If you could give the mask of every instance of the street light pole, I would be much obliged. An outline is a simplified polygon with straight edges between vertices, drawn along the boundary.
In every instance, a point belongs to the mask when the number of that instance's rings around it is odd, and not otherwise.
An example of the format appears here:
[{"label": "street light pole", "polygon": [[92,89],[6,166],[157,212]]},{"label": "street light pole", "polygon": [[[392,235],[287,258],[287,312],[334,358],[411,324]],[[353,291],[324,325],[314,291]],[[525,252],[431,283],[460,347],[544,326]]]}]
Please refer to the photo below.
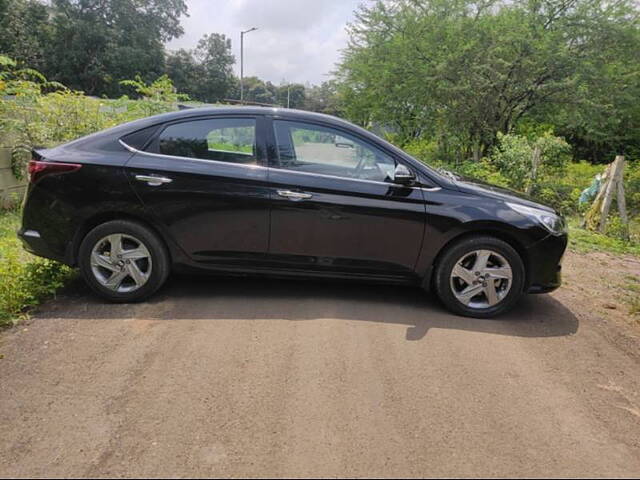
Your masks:
[{"label": "street light pole", "polygon": [[243,40],[244,34],[245,34],[258,29],[256,27],[252,27],[251,29],[245,31],[241,31],[240,36],[241,34],[241,61],[240,90],[241,88],[240,97],[240,101],[242,105],[243,103],[244,94],[243,73]]}]

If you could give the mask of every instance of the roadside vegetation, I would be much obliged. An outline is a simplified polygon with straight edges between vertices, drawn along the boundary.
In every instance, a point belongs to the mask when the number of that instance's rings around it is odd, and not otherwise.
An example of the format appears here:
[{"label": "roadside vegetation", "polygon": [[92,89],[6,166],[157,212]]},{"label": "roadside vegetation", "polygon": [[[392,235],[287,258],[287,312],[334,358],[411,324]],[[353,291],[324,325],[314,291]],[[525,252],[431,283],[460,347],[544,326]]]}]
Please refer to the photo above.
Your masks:
[{"label": "roadside vegetation", "polygon": [[[176,102],[182,97],[176,93],[172,83],[165,75],[148,84],[144,83],[140,78],[122,82],[142,98],[134,101],[125,96],[115,100],[98,99],[86,96],[82,92],[74,91],[57,82],[51,82],[38,71],[18,66],[16,61],[0,54],[0,135],[4,143],[12,146],[12,171],[17,178],[24,178],[31,149],[37,146],[48,147],[131,120],[176,109]],[[61,263],[36,257],[26,252],[16,234],[20,226],[20,199],[14,199],[12,208],[0,210],[0,327],[10,326],[23,317],[31,307],[50,297],[74,275],[74,271]]]},{"label": "roadside vegetation", "polygon": [[[581,219],[577,217],[572,217],[569,222],[569,248],[574,251],[580,253],[587,253],[592,251],[609,252],[617,254],[626,254],[640,256],[640,243],[637,241],[629,241],[619,236],[619,232],[615,233],[610,233],[605,235],[587,230],[580,226]],[[634,231],[634,238],[638,238],[640,234],[640,226],[637,221],[633,223]],[[616,228],[616,225],[609,230]]]},{"label": "roadside vegetation", "polygon": [[18,209],[0,212],[0,327],[12,325],[25,315],[28,308],[37,305],[40,301],[53,295],[74,273],[71,269],[57,262],[35,257],[24,250],[16,234],[20,221],[20,213]]}]

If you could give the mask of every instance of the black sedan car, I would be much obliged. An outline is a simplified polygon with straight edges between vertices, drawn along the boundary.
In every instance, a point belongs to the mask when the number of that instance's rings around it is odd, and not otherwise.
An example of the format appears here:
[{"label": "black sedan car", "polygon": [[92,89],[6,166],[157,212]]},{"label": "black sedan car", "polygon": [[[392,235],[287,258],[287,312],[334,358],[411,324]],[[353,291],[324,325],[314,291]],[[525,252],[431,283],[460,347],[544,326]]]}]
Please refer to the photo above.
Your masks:
[{"label": "black sedan car", "polygon": [[78,267],[93,291],[113,302],[139,301],[157,292],[171,271],[204,271],[236,275],[263,274],[274,276],[351,279],[415,285],[434,290],[451,312],[485,318],[509,310],[523,293],[546,293],[560,286],[561,259],[568,241],[563,219],[552,209],[505,190],[436,171],[364,129],[332,116],[277,108],[231,107],[184,110],[135,121],[46,150],[36,150],[29,165],[30,178],[19,235],[28,251]]}]

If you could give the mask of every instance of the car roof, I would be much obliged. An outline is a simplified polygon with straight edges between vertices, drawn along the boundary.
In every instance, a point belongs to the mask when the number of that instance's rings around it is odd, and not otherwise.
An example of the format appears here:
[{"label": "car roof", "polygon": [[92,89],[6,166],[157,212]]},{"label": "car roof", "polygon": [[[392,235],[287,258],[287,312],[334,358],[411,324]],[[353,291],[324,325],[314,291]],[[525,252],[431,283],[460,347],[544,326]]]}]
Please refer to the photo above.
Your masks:
[{"label": "car roof", "polygon": [[339,123],[354,126],[352,124],[334,116],[315,112],[293,109],[273,107],[247,106],[220,106],[218,107],[208,107],[188,108],[183,110],[161,114],[130,122],[130,125],[139,122],[151,125],[171,121],[211,115],[243,114],[250,115],[271,115],[286,118],[294,118],[300,120],[321,120],[333,123]]},{"label": "car roof", "polygon": [[278,118],[305,121],[321,121],[336,126],[340,126],[352,131],[356,131],[366,137],[377,138],[369,132],[358,126],[334,116],[314,112],[292,109],[272,107],[244,106],[222,106],[218,107],[208,107],[192,108],[150,116],[129,122],[79,138],[56,148],[55,150],[68,149],[86,149],[95,148],[99,149],[108,148],[109,144],[117,143],[120,138],[128,134],[141,130],[145,128],[170,122],[219,115],[271,115]]}]

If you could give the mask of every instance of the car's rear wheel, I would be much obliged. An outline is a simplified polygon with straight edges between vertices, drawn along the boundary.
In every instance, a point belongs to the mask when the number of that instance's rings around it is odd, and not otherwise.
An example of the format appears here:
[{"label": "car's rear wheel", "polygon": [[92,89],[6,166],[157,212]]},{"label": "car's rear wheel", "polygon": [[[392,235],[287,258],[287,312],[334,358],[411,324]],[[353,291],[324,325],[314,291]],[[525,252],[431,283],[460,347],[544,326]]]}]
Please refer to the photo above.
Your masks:
[{"label": "car's rear wheel", "polygon": [[466,316],[481,318],[488,318],[505,312],[513,307],[522,294],[525,280],[525,269],[521,258],[511,245],[497,238],[486,236],[464,238],[447,249],[438,263],[435,273],[435,286],[439,297],[448,309],[455,313]]},{"label": "car's rear wheel", "polygon": [[157,291],[165,281],[169,272],[169,258],[165,247],[160,238],[152,231],[139,223],[127,220],[113,220],[97,226],[86,235],[81,244],[79,251],[79,266],[85,281],[94,291],[107,300],[115,302],[133,302],[143,300]]}]

